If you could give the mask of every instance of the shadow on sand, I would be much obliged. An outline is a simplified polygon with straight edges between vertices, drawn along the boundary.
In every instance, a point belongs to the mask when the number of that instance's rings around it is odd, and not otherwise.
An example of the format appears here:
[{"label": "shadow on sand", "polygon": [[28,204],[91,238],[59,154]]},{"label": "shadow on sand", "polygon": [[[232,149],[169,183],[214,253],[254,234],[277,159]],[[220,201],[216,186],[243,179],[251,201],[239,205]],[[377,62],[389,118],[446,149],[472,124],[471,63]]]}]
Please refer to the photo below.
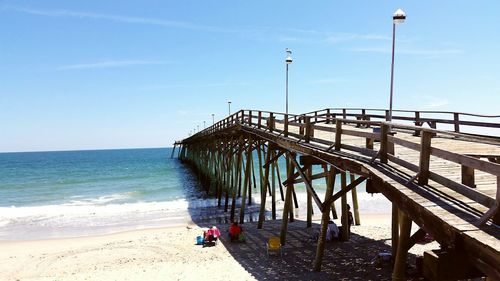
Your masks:
[{"label": "shadow on sand", "polygon": [[[378,253],[391,251],[391,247],[383,242],[387,239],[375,240],[356,234],[356,229],[364,226],[353,227],[353,232],[351,238],[348,242],[330,242],[326,243],[321,273],[312,270],[315,257],[317,242],[310,239],[313,229],[319,229],[319,224],[313,224],[313,228],[306,228],[306,222],[297,220],[288,224],[287,239],[282,259],[276,252],[267,257],[266,242],[270,236],[279,236],[281,225],[281,220],[265,221],[263,229],[258,230],[254,221],[242,224],[248,240],[244,243],[235,243],[230,241],[227,235],[227,224],[219,225],[222,235],[220,240],[222,244],[214,246],[219,247],[223,245],[238,263],[258,280],[391,280],[392,268],[391,264],[375,264],[374,259]],[[414,274],[414,270],[410,270],[408,280],[423,280]],[[199,226],[208,227],[207,223],[199,222]],[[416,256],[409,254],[410,260],[414,260]],[[376,227],[372,227],[373,231],[377,231]]]}]

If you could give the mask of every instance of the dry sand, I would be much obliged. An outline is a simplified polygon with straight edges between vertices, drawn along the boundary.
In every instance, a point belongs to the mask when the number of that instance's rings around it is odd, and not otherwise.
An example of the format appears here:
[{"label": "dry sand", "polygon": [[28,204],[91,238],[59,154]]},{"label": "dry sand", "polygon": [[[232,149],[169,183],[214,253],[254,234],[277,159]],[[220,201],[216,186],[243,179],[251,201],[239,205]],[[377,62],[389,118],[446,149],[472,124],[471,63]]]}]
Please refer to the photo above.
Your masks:
[{"label": "dry sand", "polygon": [[[263,230],[256,230],[256,223],[245,223],[243,227],[248,237],[247,243],[235,244],[227,241],[226,234],[227,225],[219,225],[223,236],[220,242],[214,247],[204,247],[195,245],[195,238],[203,232],[200,226],[193,223],[180,227],[140,230],[100,236],[31,241],[0,241],[0,280],[390,280],[391,270],[390,266],[376,267],[371,262],[378,252],[390,252],[390,216],[386,215],[362,216],[363,225],[352,227],[352,239],[348,242],[332,242],[327,244],[322,272],[311,272],[317,243],[309,239],[312,229],[307,229],[303,221],[290,222],[284,258],[274,255],[267,258],[265,242],[269,236],[279,235],[281,221],[266,221]],[[422,246],[412,249],[412,253],[420,253],[427,248],[438,248],[437,244]],[[316,221],[314,228],[319,228]]]}]

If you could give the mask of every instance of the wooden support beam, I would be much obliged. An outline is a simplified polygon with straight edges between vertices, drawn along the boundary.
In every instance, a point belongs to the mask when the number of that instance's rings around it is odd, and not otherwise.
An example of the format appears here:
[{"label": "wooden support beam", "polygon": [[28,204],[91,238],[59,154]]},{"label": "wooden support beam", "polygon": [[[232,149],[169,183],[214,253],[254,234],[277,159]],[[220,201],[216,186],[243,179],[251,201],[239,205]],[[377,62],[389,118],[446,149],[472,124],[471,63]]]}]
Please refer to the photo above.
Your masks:
[{"label": "wooden support beam", "polygon": [[289,158],[291,159],[291,163],[294,165],[302,179],[304,179],[304,182],[308,191],[312,194],[311,195],[318,207],[318,208],[322,209],[322,203],[311,184],[310,183],[310,182],[306,176],[301,169],[300,166],[295,158]]},{"label": "wooden support beam", "polygon": [[284,151],[279,151],[279,152],[263,165],[263,168],[265,168],[271,164],[272,163],[273,163],[278,160],[278,158],[282,156],[284,153]]},{"label": "wooden support beam", "polygon": [[426,233],[426,231],[422,228],[421,228],[415,232],[409,239],[407,247],[407,251],[408,251],[419,241],[425,237]]},{"label": "wooden support beam", "polygon": [[[267,187],[267,183],[269,176],[270,168],[269,164],[265,169],[263,183],[265,183],[261,185],[261,202],[259,214],[259,218],[257,226],[258,229],[262,229],[262,227],[265,217],[265,207],[266,203]],[[272,154],[271,151],[273,150],[269,149],[268,150],[266,156],[266,162],[269,162]]]},{"label": "wooden support beam", "polygon": [[458,250],[445,249],[439,250],[425,251],[423,257],[423,274],[426,280],[436,281],[447,280],[466,280],[485,277],[485,274],[481,272],[470,262],[467,254]]},{"label": "wooden support beam", "polygon": [[[353,187],[351,191],[353,205],[354,223],[355,225],[359,225],[361,224],[359,211],[359,207],[357,193],[357,188],[355,187]],[[354,174],[350,173],[350,184],[351,184],[356,181]]]},{"label": "wooden support beam", "polygon": [[347,203],[347,199],[346,192],[347,194],[346,173],[344,172],[342,173],[341,174],[341,191],[345,191],[342,194],[341,199],[342,213],[341,215],[342,233],[341,232],[342,241],[348,241],[350,238],[350,229],[348,211]]},{"label": "wooden support beam", "polygon": [[[310,176],[311,180],[320,179],[325,177],[328,175],[324,172],[323,172]],[[301,178],[297,179],[296,177],[293,182],[294,184],[303,182],[303,179]]]},{"label": "wooden support beam", "polygon": [[399,210],[396,204],[392,202],[392,208],[391,229],[391,250],[393,259],[396,257],[398,245],[399,237]]},{"label": "wooden support beam", "polygon": [[400,211],[399,213],[400,227],[400,236],[399,234],[397,253],[395,259],[394,267],[392,277],[392,281],[406,281],[405,273],[406,269],[406,264],[408,249],[408,244],[410,236],[412,223],[410,219],[404,212]]},{"label": "wooden support beam", "polygon": [[[272,209],[271,208],[272,214],[272,219],[275,220],[276,220],[276,163],[273,163],[272,167],[271,165],[272,176],[271,182],[272,181],[271,187]],[[268,149],[268,153],[271,153],[271,157],[275,155],[275,151],[270,149]]]},{"label": "wooden support beam", "polygon": [[[284,205],[283,210],[282,223],[280,235],[280,241],[282,245],[286,245],[286,233],[288,224],[289,214],[289,210],[291,209],[293,185],[289,184],[286,189],[286,192]],[[288,152],[287,151],[287,155],[288,159],[294,157]],[[293,173],[293,166],[289,165],[289,170],[292,170],[292,171],[291,175]]]},{"label": "wooden support beam", "polygon": [[[318,272],[321,270],[321,266],[324,254],[324,250],[325,246],[327,229],[329,220],[329,209],[325,209],[327,210],[322,210],[322,218],[321,223],[320,234],[318,240],[316,254],[314,264],[314,270]],[[334,188],[335,176],[336,172],[333,166],[327,174],[327,184],[324,201],[328,201],[332,195]]]},{"label": "wooden support beam", "polygon": [[[306,223],[306,227],[308,228],[312,227],[312,218],[313,212],[312,199],[312,195],[308,188],[306,193],[307,199],[307,208]],[[312,186],[312,178],[311,180],[312,174],[312,165],[307,165],[306,167],[305,165],[306,171],[306,175],[309,180],[308,184],[311,186]]]},{"label": "wooden support beam", "polygon": [[246,195],[249,188],[251,178],[251,174],[252,152],[252,144],[251,146],[252,140],[250,136],[249,138],[249,145],[248,146],[246,160],[246,164],[244,176],[244,183],[241,202],[240,212],[240,216],[239,220],[240,224],[244,224],[244,216],[246,204]]},{"label": "wooden support beam", "polygon": [[336,193],[336,194],[329,198],[329,200],[324,202],[320,209],[323,211],[329,209],[331,204],[343,196],[344,196],[358,185],[366,179],[367,178],[362,177],[358,177],[357,179],[353,181],[348,185],[343,186],[340,191]]}]

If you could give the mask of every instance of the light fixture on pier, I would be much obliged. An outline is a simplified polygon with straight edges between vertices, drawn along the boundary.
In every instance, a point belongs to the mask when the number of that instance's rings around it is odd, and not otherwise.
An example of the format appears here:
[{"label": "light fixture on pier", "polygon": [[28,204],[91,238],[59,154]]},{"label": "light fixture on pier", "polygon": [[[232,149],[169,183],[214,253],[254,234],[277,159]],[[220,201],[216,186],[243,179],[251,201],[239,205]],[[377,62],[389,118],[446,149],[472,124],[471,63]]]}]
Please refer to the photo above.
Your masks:
[{"label": "light fixture on pier", "polygon": [[390,88],[389,115],[387,119],[387,121],[392,122],[392,115],[393,95],[394,66],[395,44],[395,39],[396,25],[404,22],[406,18],[406,15],[404,11],[400,9],[398,9],[393,15],[393,28],[392,49],[392,54],[391,71]]},{"label": "light fixture on pier", "polygon": [[207,128],[206,127],[206,121],[203,121],[203,129]]},{"label": "light fixture on pier", "polygon": [[231,114],[231,100],[228,100],[228,107],[229,117]]},{"label": "light fixture on pier", "polygon": [[215,114],[213,112],[212,114],[213,126],[215,123],[215,117],[214,119]]},{"label": "light fixture on pier", "polygon": [[286,94],[286,109],[285,111],[287,115],[288,113],[288,72],[289,64],[291,64],[293,60],[291,56],[292,51],[288,48],[285,49],[286,53],[286,57],[285,61],[286,69],[286,90],[285,88]]}]

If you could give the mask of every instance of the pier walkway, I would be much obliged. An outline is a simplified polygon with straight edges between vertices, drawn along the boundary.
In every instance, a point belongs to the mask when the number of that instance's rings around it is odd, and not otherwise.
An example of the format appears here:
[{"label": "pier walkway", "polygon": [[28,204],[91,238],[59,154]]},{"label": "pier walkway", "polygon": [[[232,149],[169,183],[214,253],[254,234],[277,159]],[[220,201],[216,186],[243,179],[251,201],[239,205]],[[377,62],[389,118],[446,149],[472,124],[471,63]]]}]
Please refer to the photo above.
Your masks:
[{"label": "pier walkway", "polygon": [[[449,280],[482,276],[500,281],[500,122],[500,116],[487,116],[448,112],[418,111],[393,111],[392,122],[386,122],[389,111],[373,109],[327,109],[298,115],[251,110],[242,110],[175,144],[180,147],[179,157],[197,171],[208,192],[215,194],[219,205],[230,211],[233,220],[236,213],[236,198],[240,196],[239,217],[242,222],[251,186],[261,188],[261,202],[258,227],[262,228],[265,222],[267,196],[272,197],[271,214],[276,219],[276,190],[280,189],[284,204],[282,219],[281,240],[285,245],[288,221],[293,219],[294,184],[303,182],[307,190],[307,218],[309,227],[314,205],[322,212],[322,222],[314,266],[317,271],[321,269],[327,224],[331,214],[337,216],[334,201],[341,199],[341,214],[347,214],[347,194],[352,193],[355,221],[359,223],[356,186],[365,181],[367,192],[381,193],[392,202],[392,244],[394,261],[393,280],[405,280],[406,251],[427,233],[439,242],[441,249],[424,253],[422,261],[423,275],[432,280]],[[324,199],[319,197],[314,186],[318,180],[327,181]],[[286,157],[286,175],[279,175],[279,157]],[[421,228],[410,236],[412,221]],[[312,167],[318,165],[324,169],[314,175]],[[342,238],[349,239],[348,228],[344,226]],[[335,188],[335,178],[340,173],[340,187]],[[342,216],[342,225],[347,225],[347,216]],[[259,166],[253,166],[255,154],[258,159]]]}]

